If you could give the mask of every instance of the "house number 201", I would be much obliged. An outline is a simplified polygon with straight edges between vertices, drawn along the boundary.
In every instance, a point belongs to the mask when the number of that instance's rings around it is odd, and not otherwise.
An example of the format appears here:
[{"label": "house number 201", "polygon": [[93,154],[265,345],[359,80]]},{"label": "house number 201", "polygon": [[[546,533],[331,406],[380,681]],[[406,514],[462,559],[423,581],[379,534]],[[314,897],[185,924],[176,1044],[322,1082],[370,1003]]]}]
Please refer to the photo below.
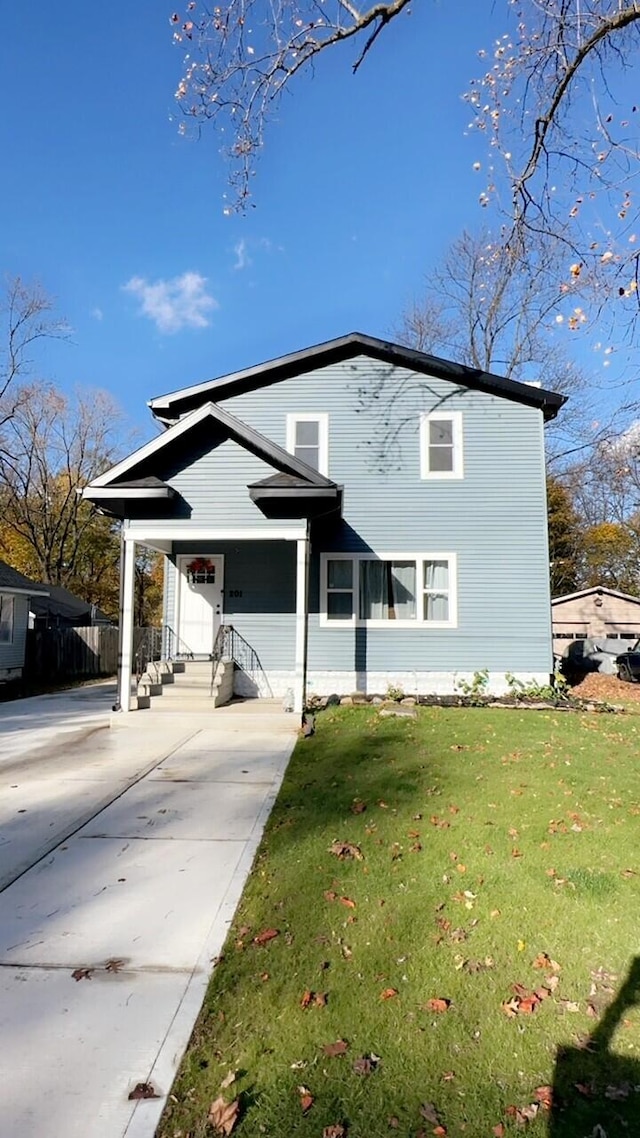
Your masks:
[{"label": "house number 201", "polygon": [[228,591],[228,596],[232,598],[237,598],[242,597],[243,593],[242,590],[236,589],[232,589]]}]

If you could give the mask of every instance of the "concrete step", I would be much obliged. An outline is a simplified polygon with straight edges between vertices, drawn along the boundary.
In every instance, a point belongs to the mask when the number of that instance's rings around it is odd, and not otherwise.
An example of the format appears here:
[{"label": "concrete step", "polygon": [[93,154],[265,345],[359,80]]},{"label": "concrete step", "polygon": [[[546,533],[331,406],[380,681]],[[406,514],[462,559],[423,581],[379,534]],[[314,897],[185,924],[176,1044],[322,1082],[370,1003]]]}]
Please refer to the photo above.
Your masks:
[{"label": "concrete step", "polygon": [[[211,690],[211,685],[208,683],[204,684],[173,685],[168,688],[162,688],[160,694],[163,701],[176,702],[189,698],[200,698],[209,697]],[[219,685],[214,685],[213,691],[215,692]]]}]

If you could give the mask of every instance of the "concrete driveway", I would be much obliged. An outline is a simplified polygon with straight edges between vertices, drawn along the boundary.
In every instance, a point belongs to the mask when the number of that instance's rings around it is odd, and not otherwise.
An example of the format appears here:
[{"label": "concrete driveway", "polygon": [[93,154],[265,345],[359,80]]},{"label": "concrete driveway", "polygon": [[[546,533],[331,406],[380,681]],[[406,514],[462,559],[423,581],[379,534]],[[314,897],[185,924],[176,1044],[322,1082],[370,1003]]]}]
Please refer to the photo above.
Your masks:
[{"label": "concrete driveway", "polygon": [[[110,729],[98,720],[82,724],[88,734],[67,744],[59,740],[48,756],[39,747],[10,760],[0,747],[0,870],[5,886],[0,895],[0,1084],[3,1088],[0,1134],[19,1138],[151,1138],[202,1001],[215,956],[219,953],[295,741],[296,721],[292,715],[244,713],[241,707],[201,718],[134,713]],[[136,1102],[127,1097],[139,1082],[150,1082],[160,1097]]]}]

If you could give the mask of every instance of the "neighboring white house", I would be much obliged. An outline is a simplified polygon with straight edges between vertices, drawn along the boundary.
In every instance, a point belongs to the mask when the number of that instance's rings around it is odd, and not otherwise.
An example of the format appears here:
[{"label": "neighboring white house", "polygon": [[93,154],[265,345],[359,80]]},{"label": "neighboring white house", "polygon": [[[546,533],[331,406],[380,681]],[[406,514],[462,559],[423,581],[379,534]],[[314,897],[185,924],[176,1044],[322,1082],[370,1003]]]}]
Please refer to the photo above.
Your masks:
[{"label": "neighboring white house", "polygon": [[29,620],[29,599],[36,596],[47,596],[46,588],[33,582],[4,562],[0,561],[0,682],[20,679],[23,674],[27,632]]}]

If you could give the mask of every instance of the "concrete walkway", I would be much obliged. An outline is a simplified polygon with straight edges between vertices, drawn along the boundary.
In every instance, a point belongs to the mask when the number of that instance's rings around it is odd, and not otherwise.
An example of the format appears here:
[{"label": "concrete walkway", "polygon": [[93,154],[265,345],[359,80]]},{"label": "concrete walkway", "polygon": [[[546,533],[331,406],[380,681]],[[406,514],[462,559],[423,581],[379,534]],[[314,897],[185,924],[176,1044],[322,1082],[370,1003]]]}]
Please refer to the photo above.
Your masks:
[{"label": "concrete walkway", "polygon": [[[0,1137],[22,1138],[151,1138],[203,999],[214,958],[219,953],[295,741],[296,718],[255,704],[218,710],[206,717],[155,715],[151,710],[120,717],[111,729],[101,719],[80,725],[89,732],[71,743],[58,738],[47,755],[40,746],[10,759],[2,746],[3,724],[0,717],[0,889],[0,992]],[[139,1082],[151,1082],[160,1098],[135,1102],[127,1096]]]}]

